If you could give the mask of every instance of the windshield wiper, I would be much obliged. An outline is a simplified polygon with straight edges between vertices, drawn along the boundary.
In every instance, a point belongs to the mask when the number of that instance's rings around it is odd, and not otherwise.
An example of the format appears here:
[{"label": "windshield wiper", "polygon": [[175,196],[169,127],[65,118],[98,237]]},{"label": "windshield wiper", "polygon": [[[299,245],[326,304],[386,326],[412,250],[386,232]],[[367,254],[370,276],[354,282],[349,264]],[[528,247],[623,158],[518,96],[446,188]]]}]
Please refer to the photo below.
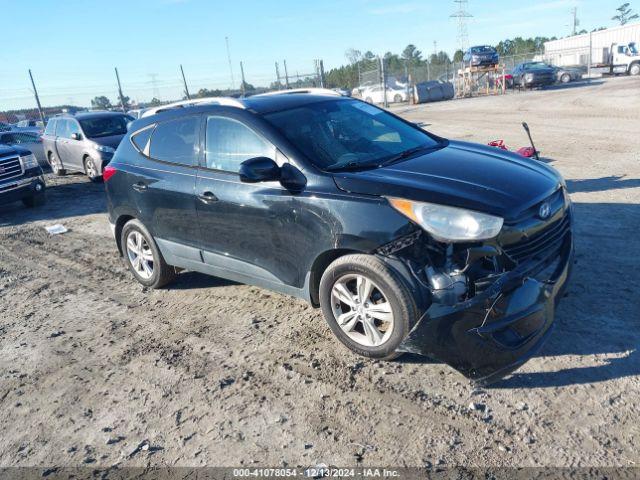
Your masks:
[{"label": "windshield wiper", "polygon": [[407,158],[421,151],[435,149],[440,147],[440,145],[422,145],[404,151],[383,161],[378,165],[381,167],[387,166],[394,163]]},{"label": "windshield wiper", "polygon": [[334,164],[324,168],[324,170],[329,171],[350,171],[364,169],[377,168],[380,164],[377,162],[359,162],[351,160],[346,162]]}]

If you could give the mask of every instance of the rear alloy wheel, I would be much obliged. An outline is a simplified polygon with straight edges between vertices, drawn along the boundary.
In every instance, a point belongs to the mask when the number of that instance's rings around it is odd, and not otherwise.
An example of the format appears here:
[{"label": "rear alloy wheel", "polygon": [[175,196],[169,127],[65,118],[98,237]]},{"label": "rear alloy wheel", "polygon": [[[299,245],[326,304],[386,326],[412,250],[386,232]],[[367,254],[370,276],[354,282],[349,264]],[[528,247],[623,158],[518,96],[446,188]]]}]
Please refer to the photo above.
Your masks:
[{"label": "rear alloy wheel", "polygon": [[323,274],[320,284],[320,302],[323,313],[331,329],[341,342],[354,352],[367,357],[390,360],[400,355],[397,349],[408,334],[417,317],[417,310],[413,296],[398,273],[384,261],[374,256],[357,254],[341,257],[332,263]]},{"label": "rear alloy wheel", "polygon": [[66,174],[66,172],[62,167],[62,165],[60,161],[54,153],[50,152],[48,156],[48,161],[54,175],[58,176],[62,176]]},{"label": "rear alloy wheel", "polygon": [[144,226],[138,220],[130,220],[123,228],[121,238],[121,244],[127,266],[141,284],[153,288],[160,288],[175,279],[176,273],[174,268],[166,263],[154,240]]},{"label": "rear alloy wheel", "polygon": [[394,102],[397,103],[401,103],[402,101],[402,96],[400,94],[396,94],[394,97]]},{"label": "rear alloy wheel", "polygon": [[366,97],[365,102],[371,104],[373,103],[373,101],[371,97]]},{"label": "rear alloy wheel", "polygon": [[86,174],[92,182],[98,182],[102,180],[102,177],[98,169],[95,164],[95,161],[91,157],[87,156],[84,161],[85,172]]}]

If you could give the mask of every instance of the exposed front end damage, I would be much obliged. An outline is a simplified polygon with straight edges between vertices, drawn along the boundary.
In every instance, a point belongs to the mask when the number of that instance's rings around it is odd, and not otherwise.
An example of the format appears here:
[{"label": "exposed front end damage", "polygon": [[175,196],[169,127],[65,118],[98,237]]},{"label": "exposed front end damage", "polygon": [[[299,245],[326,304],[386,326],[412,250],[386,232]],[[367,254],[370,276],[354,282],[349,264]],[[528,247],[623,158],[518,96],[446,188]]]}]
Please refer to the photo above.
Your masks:
[{"label": "exposed front end damage", "polygon": [[508,223],[495,241],[478,244],[441,244],[430,239],[427,234],[413,235],[411,244],[393,252],[386,246],[377,253],[405,265],[413,281],[423,293],[422,315],[398,350],[425,355],[449,364],[476,383],[487,384],[500,379],[527,361],[542,345],[552,329],[556,305],[561,297],[570,274],[573,261],[573,242],[571,228],[571,206],[566,194],[562,189],[544,201],[552,206],[553,213],[543,220],[536,217],[537,207]]}]

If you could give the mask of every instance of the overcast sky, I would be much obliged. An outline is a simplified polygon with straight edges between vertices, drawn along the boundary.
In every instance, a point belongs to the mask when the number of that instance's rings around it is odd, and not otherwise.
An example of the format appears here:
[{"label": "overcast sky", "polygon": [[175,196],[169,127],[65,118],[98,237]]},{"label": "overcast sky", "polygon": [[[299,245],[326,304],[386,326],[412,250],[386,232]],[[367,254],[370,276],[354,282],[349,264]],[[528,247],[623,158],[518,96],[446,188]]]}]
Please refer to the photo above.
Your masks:
[{"label": "overcast sky", "polygon": [[[0,0],[3,42],[0,48],[0,110],[34,106],[27,69],[33,70],[43,105],[67,103],[88,105],[91,98],[100,94],[116,99],[114,67],[118,67],[125,95],[140,101],[148,100],[156,94],[162,99],[178,99],[181,90],[179,66],[182,62],[191,89],[230,87],[231,79],[224,39],[229,36],[234,80],[237,88],[240,79],[239,62],[243,60],[247,82],[265,86],[275,79],[274,62],[286,59],[291,73],[311,73],[314,58],[323,58],[326,69],[345,63],[345,49],[352,48],[383,54],[387,51],[399,52],[410,42],[426,53],[432,53],[434,45],[452,55],[456,48],[457,22],[449,16],[457,8],[452,0],[315,0],[252,0],[236,1],[198,0],[65,0]],[[623,0],[470,0],[468,10],[473,15],[468,24],[470,44],[494,44],[503,39],[518,36],[561,36],[569,34],[572,8],[577,6],[581,29],[615,25],[611,18]],[[640,11],[640,1],[631,0],[632,9]]]}]

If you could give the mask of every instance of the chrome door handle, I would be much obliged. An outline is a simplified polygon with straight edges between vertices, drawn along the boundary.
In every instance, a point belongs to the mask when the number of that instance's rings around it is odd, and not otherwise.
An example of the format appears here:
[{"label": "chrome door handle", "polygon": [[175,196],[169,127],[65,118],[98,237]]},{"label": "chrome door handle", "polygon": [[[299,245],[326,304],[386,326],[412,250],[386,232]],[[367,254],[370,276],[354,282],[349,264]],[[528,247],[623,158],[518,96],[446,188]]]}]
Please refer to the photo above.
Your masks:
[{"label": "chrome door handle", "polygon": [[140,192],[146,191],[148,188],[148,186],[142,182],[139,182],[132,185],[132,188],[137,191]]},{"label": "chrome door handle", "polygon": [[198,198],[204,203],[209,204],[218,201],[218,199],[212,192],[208,191],[207,191],[200,194],[199,193]]}]

